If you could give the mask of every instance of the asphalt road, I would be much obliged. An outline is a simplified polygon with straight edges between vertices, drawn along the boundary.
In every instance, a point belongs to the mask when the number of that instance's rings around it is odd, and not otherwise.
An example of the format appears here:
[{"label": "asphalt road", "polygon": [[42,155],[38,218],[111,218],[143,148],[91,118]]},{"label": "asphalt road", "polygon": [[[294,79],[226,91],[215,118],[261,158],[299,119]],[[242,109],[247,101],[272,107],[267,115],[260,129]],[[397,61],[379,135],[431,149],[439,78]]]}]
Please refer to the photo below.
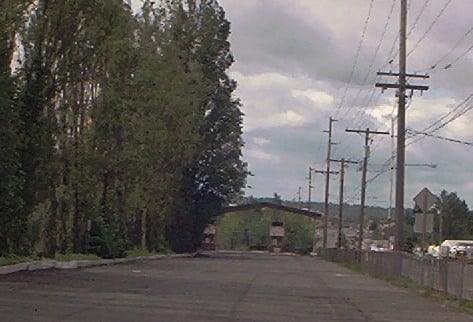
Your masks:
[{"label": "asphalt road", "polygon": [[404,321],[473,321],[472,316],[453,308],[443,305],[435,300],[422,297],[404,289],[394,287],[385,282],[355,273],[347,269],[317,258],[259,254],[218,253],[206,257],[153,260],[67,271],[53,270],[17,273],[0,277],[0,321],[10,322],[19,321],[246,321]]}]

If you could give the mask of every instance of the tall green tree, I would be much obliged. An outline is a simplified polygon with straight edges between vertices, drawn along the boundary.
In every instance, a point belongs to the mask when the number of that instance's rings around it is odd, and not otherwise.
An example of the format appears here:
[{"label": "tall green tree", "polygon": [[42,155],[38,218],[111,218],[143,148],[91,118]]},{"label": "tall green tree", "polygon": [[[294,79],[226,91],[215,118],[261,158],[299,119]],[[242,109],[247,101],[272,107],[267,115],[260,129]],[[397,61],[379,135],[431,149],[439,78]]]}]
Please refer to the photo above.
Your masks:
[{"label": "tall green tree", "polygon": [[468,207],[465,201],[460,199],[455,192],[448,192],[443,190],[440,195],[440,214],[443,220],[442,230],[444,239],[468,239],[473,237],[473,216]]},{"label": "tall green tree", "polygon": [[22,170],[25,174],[26,180],[23,195],[25,203],[25,210],[27,214],[37,213],[44,218],[45,226],[42,231],[44,243],[42,253],[46,256],[53,257],[57,249],[57,226],[58,204],[56,196],[56,183],[58,178],[57,163],[57,155],[55,149],[55,138],[57,126],[57,118],[54,101],[55,91],[55,68],[60,47],[56,31],[62,23],[60,15],[54,13],[57,9],[55,1],[42,0],[37,2],[28,22],[29,26],[21,36],[23,44],[24,58],[21,75],[23,83],[18,102],[21,109],[23,144],[22,157]]},{"label": "tall green tree", "polygon": [[173,41],[178,47],[180,53],[179,57],[186,68],[196,64],[203,73],[205,88],[201,93],[200,121],[196,123],[196,130],[202,138],[197,153],[186,170],[187,182],[181,189],[185,195],[190,196],[190,213],[184,216],[177,213],[167,230],[167,236],[174,249],[181,251],[195,249],[199,244],[202,231],[207,223],[218,214],[222,203],[232,197],[239,194],[244,184],[247,173],[245,164],[241,159],[242,137],[242,114],[239,101],[232,96],[237,83],[229,78],[227,72],[233,61],[229,42],[230,24],[226,18],[223,8],[215,1],[199,1],[189,0],[174,7],[171,12]]},{"label": "tall green tree", "polygon": [[22,124],[18,110],[15,105],[16,89],[16,82],[11,69],[13,57],[15,50],[15,39],[18,28],[22,22],[20,17],[25,7],[23,2],[11,0],[0,2],[0,127],[1,131],[0,150],[0,257],[10,253],[27,253],[26,224],[26,218],[23,208],[23,201],[22,194],[25,179],[21,169],[21,159],[20,154],[22,145],[20,129]]},{"label": "tall green tree", "polygon": [[154,8],[150,1],[144,3],[138,36],[139,43],[138,64],[133,80],[133,93],[138,94],[132,99],[135,103],[133,112],[132,129],[132,141],[135,148],[132,153],[136,167],[137,183],[134,187],[141,205],[137,205],[142,221],[144,244],[151,249],[159,248],[164,238],[164,232],[167,225],[174,220],[176,213],[188,215],[189,209],[183,200],[187,197],[181,194],[181,187],[185,178],[184,169],[196,153],[200,140],[195,124],[199,124],[202,113],[201,98],[203,78],[198,66],[194,64],[184,64],[181,58],[183,53],[174,42],[169,41],[173,30],[166,21],[166,16],[163,12],[167,7]]}]

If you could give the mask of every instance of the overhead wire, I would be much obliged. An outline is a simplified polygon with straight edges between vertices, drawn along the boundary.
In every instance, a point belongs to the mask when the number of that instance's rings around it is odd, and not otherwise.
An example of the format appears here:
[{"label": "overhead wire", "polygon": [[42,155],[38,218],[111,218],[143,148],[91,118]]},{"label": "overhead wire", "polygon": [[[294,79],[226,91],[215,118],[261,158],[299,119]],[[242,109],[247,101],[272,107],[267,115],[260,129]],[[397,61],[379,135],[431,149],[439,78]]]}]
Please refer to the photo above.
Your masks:
[{"label": "overhead wire", "polygon": [[[362,102],[367,102],[363,103],[357,104],[359,98],[365,86],[361,85],[353,101],[354,103],[348,108],[340,119],[340,120],[344,120],[352,109],[355,107],[359,107],[359,110],[350,121],[353,124],[361,124],[366,122],[367,114],[362,107],[369,108],[374,96],[376,89],[374,85],[381,76],[376,75],[376,76],[371,83],[370,90],[366,94]],[[383,44],[389,24],[392,19],[393,14],[396,2],[397,1],[393,0],[392,4],[388,12],[385,24],[381,34],[380,38],[373,54],[366,73],[362,82],[362,84],[367,84],[367,81],[372,72],[373,67],[380,50],[382,44]],[[338,152],[335,147],[334,154]],[[352,136],[347,140],[351,141]],[[373,109],[370,114],[371,116]],[[380,97],[376,100],[378,101]]]},{"label": "overhead wire", "polygon": [[[363,84],[366,84],[368,78],[371,73],[375,61],[385,37],[389,24],[391,20],[394,9],[396,2],[397,1],[393,1],[392,5],[388,13],[388,14],[382,33],[370,62],[359,90],[358,91],[353,102],[352,106],[356,105],[358,99],[360,95],[363,88]],[[340,119],[344,119],[347,114],[348,114],[349,110],[348,109]]]},{"label": "overhead wire", "polygon": [[455,120],[459,117],[463,115],[471,109],[473,108],[473,106],[467,106],[467,104],[473,97],[473,92],[461,102],[454,108],[446,114],[428,126],[423,129],[422,132],[427,132],[431,133],[435,132],[444,127]]},{"label": "overhead wire", "polygon": [[414,20],[414,22],[410,29],[409,30],[407,34],[407,38],[409,38],[415,28],[417,24],[420,19],[420,18],[425,11],[426,8],[430,0],[425,0],[425,1],[419,12]]},{"label": "overhead wire", "polygon": [[417,41],[413,46],[409,52],[407,53],[407,57],[409,57],[417,48],[422,41],[426,38],[427,34],[431,31],[433,27],[437,22],[447,8],[451,2],[453,0],[448,0],[442,8],[429,26],[424,33]]},{"label": "overhead wire", "polygon": [[[471,26],[455,43],[449,50],[448,52],[443,55],[433,63],[429,66],[423,69],[416,72],[417,73],[424,72],[428,72],[433,73],[438,70],[437,68],[440,64],[443,61],[453,53],[460,45],[473,31],[473,26]],[[473,45],[471,45],[468,49],[458,56],[451,62],[443,67],[443,69],[448,69],[462,58],[469,52],[473,49]]]},{"label": "overhead wire", "polygon": [[[381,68],[381,69],[385,69],[388,65],[392,64],[398,56],[399,55],[399,51],[398,50],[394,56],[392,56],[396,48],[396,46],[398,43],[400,35],[400,32],[397,32],[394,40],[389,51],[389,54],[387,55],[388,59],[385,63]],[[408,4],[407,11],[409,12],[413,1],[411,0]],[[430,0],[426,0],[427,3]],[[411,29],[413,29],[412,26]]]},{"label": "overhead wire", "polygon": [[468,54],[473,48],[473,45],[470,46],[470,47],[450,63],[445,66],[444,69],[448,69],[449,68],[457,62],[462,58]]},{"label": "overhead wire", "polygon": [[[366,181],[367,184],[371,183],[377,179],[384,174],[389,172],[390,171],[391,171],[391,160],[397,157],[397,153],[392,153],[391,156],[382,163],[380,171],[378,172],[373,176]],[[395,100],[393,107],[392,114],[392,118],[397,119],[397,114],[395,117],[394,114],[396,105],[397,105]],[[371,150],[371,154],[375,151],[378,146],[376,144]],[[412,102],[412,98],[406,106],[406,109],[408,109]],[[411,144],[407,144],[406,146],[410,145]]]},{"label": "overhead wire", "polygon": [[[426,136],[432,136],[432,133],[444,127],[455,120],[459,117],[463,115],[470,110],[473,109],[473,105],[467,106],[465,105],[473,98],[473,93],[472,93],[451,111],[421,131],[415,131],[418,133],[411,136],[411,138],[420,135],[424,135],[418,139],[410,142],[406,143],[406,147],[415,144]],[[397,157],[397,153],[395,153],[382,163],[380,172],[375,175],[367,180],[367,184],[372,182],[378,178],[385,173],[391,170],[389,165],[392,158]],[[447,121],[443,121],[451,115],[453,115]],[[464,144],[468,142],[466,142],[460,142]],[[464,106],[466,106],[465,108],[461,109]],[[411,134],[413,131],[411,128]]]},{"label": "overhead wire", "polygon": [[[372,182],[378,178],[380,176],[385,173],[389,170],[391,170],[390,163],[391,163],[391,159],[395,157],[396,155],[397,154],[392,154],[389,159],[384,162],[381,166],[381,170],[375,175],[371,178],[367,179],[366,184],[368,184]],[[352,201],[356,198],[357,198],[360,193],[358,190],[356,193],[349,198],[347,199]],[[396,105],[396,101],[394,101],[393,110],[392,108],[391,116],[392,118],[396,117],[394,115]],[[371,150],[370,153],[371,154],[373,153],[376,147],[375,145]],[[383,167],[388,166],[390,167],[387,170]]]},{"label": "overhead wire", "polygon": [[[460,108],[471,99],[471,95],[457,106],[454,110],[459,112],[453,115],[453,111],[448,113],[439,120],[438,120],[428,127],[427,130],[431,130],[434,132],[447,125],[473,108],[472,106],[462,109]],[[407,56],[411,55],[425,38],[443,14],[451,2],[451,0],[448,0],[434,19],[422,36],[418,40],[409,52]],[[449,56],[461,43],[473,30],[472,26],[455,44],[455,45],[446,55],[442,56],[442,60]],[[426,0],[416,18],[408,34],[409,36],[416,26],[427,6],[430,0]],[[381,171],[374,176],[367,180],[367,183],[371,183],[385,173],[390,169],[389,163],[393,156],[392,156],[385,161],[386,171]],[[445,70],[450,67],[460,59],[468,54],[473,49],[473,45],[460,55],[450,64],[445,66]],[[397,36],[390,51],[390,56],[394,50],[399,34]],[[398,53],[392,58],[383,67],[392,63],[398,54]],[[407,108],[411,105],[412,100],[410,100],[407,106]],[[410,142],[405,146],[416,143],[414,142]],[[359,193],[358,191],[352,199],[356,197]],[[447,120],[446,119],[449,115],[453,116]],[[374,91],[372,94],[368,93],[372,98]],[[370,114],[372,116],[373,109]],[[445,122],[441,123],[444,119]],[[368,120],[364,120],[365,123]],[[373,147],[373,151],[375,147]]]},{"label": "overhead wire", "polygon": [[335,114],[335,118],[337,117],[341,108],[343,104],[347,93],[353,78],[354,73],[356,69],[356,65],[358,64],[358,61],[363,43],[365,38],[367,27],[371,16],[374,0],[371,0],[370,3],[368,12],[364,25],[362,34],[355,56],[355,60],[352,66],[348,81],[345,87],[345,89]]},{"label": "overhead wire", "polygon": [[[358,127],[364,126],[368,121],[375,121],[378,125],[383,126],[384,124],[377,119],[373,118],[373,114],[376,110],[375,106],[378,105],[380,98],[381,100],[382,92],[377,96],[373,105],[374,106],[369,113],[364,112],[363,114],[364,110],[360,109],[357,114],[353,117],[351,122],[357,124]],[[381,67],[381,69],[385,68],[388,64],[392,63],[398,55],[398,51],[394,57],[392,55],[396,47],[396,45],[399,39],[399,33],[397,33],[393,43],[389,51],[388,57],[393,57],[392,59]],[[375,97],[376,88],[375,89],[374,85],[364,98],[368,98],[367,104],[362,104],[368,108],[370,107],[374,97]],[[420,11],[416,17],[415,21],[409,31],[412,32],[424,11],[427,5],[430,0],[426,0]],[[383,32],[382,40],[383,38],[395,7],[396,1],[394,1],[389,12]],[[409,1],[408,6],[408,11],[413,3],[413,1]],[[350,141],[353,136],[351,136],[349,140]],[[379,42],[378,46],[382,45]],[[364,115],[363,119],[360,118]],[[348,114],[348,110],[345,114]],[[361,89],[360,90],[358,93],[360,93]]]},{"label": "overhead wire", "polygon": [[415,130],[410,128],[409,128],[406,130],[409,134],[409,132],[414,133],[417,135],[422,135],[426,136],[443,140],[455,143],[457,143],[469,146],[473,146],[473,143],[457,139],[450,138],[433,134]]}]

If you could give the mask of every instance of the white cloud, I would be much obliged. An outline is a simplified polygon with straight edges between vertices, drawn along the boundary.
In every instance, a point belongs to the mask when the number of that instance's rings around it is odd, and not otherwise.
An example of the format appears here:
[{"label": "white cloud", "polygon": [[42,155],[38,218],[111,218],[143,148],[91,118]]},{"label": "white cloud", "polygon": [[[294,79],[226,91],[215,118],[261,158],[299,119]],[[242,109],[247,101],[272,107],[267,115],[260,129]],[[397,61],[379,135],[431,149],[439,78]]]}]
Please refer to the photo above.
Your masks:
[{"label": "white cloud", "polygon": [[244,151],[244,155],[249,158],[253,158],[255,159],[268,161],[279,162],[279,157],[270,154],[261,149],[256,149],[252,148],[254,149],[245,149]]},{"label": "white cloud", "polygon": [[321,119],[321,112],[329,113],[334,103],[334,98],[331,92],[333,88],[323,81],[315,80],[310,78],[303,74],[291,75],[273,72],[268,72],[248,74],[233,70],[231,76],[238,82],[239,86],[236,91],[236,95],[242,98],[243,110],[245,114],[244,123],[244,132],[247,133],[260,129],[268,128],[297,127],[316,122]]},{"label": "white cloud", "polygon": [[326,92],[313,90],[311,89],[302,90],[298,89],[293,89],[292,91],[291,89],[291,94],[294,98],[301,99],[306,99],[320,107],[326,108],[333,107],[330,105],[332,105],[334,101],[334,97],[330,94]]},{"label": "white cloud", "polygon": [[259,146],[262,146],[267,144],[271,142],[269,139],[262,137],[253,137],[252,139],[253,143]]},{"label": "white cloud", "polygon": [[304,116],[295,111],[291,110],[287,110],[274,116],[275,117],[270,117],[268,120],[268,124],[273,127],[290,126],[302,126],[302,125],[307,123],[308,121]]},{"label": "white cloud", "polygon": [[451,123],[443,132],[445,135],[450,136],[456,138],[464,138],[464,139],[473,137],[473,133],[472,128],[473,120],[470,115],[465,115],[460,117]]}]

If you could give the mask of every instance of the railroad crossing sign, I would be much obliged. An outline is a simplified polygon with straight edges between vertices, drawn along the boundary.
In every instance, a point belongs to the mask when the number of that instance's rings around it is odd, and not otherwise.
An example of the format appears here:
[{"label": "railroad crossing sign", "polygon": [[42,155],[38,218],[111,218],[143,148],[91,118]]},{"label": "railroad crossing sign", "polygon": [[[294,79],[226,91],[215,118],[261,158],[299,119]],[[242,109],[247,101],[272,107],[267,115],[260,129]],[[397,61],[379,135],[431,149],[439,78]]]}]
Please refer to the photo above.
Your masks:
[{"label": "railroad crossing sign", "polygon": [[428,188],[424,187],[414,198],[414,200],[416,204],[424,213],[433,206],[438,201],[438,197],[431,192]]}]

